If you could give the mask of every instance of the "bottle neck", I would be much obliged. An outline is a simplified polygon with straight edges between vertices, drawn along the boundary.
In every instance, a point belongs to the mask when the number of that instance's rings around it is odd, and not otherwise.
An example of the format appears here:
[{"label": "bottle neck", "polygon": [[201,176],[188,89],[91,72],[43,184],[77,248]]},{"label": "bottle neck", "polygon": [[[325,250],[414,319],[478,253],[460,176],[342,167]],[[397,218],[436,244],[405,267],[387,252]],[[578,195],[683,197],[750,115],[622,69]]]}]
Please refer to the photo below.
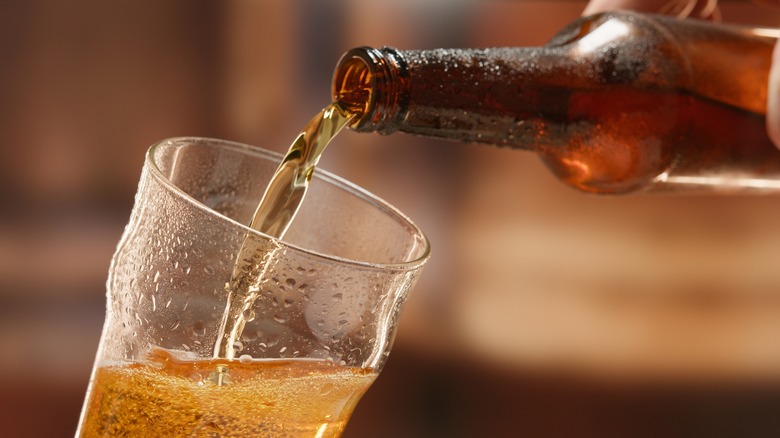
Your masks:
[{"label": "bottle neck", "polygon": [[555,131],[565,117],[563,113],[570,88],[583,78],[573,74],[568,56],[563,51],[552,48],[447,49],[401,51],[390,48],[377,49],[362,47],[351,50],[344,55],[336,67],[333,88],[334,99],[356,116],[351,128],[357,131],[388,134],[399,130],[410,133],[475,143],[487,143],[531,150],[542,137],[558,137]]},{"label": "bottle neck", "polygon": [[409,75],[405,61],[396,49],[386,47],[381,49],[366,47],[358,47],[350,50],[342,56],[335,69],[333,81],[333,99],[350,113],[355,115],[350,127],[355,131],[371,132],[376,131],[385,135],[399,130],[398,121],[403,120],[408,103],[409,93]]}]

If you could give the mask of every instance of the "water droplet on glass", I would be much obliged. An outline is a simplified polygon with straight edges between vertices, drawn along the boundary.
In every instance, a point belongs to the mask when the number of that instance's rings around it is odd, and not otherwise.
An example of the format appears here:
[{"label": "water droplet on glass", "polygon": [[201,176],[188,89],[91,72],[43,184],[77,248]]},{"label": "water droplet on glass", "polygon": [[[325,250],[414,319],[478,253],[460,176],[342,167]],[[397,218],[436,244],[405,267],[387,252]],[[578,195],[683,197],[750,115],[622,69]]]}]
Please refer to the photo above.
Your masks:
[{"label": "water droplet on glass", "polygon": [[277,322],[281,324],[284,324],[288,322],[289,318],[285,316],[280,316],[282,315],[275,314],[273,317],[273,319]]},{"label": "water droplet on glass", "polygon": [[290,287],[295,287],[296,283],[296,280],[293,278],[288,278],[285,282],[286,285]]},{"label": "water droplet on glass", "polygon": [[257,339],[258,335],[257,331],[253,330],[244,330],[241,337],[244,342],[251,342]]},{"label": "water droplet on glass", "polygon": [[284,302],[284,306],[285,308],[289,308],[294,302],[294,300],[289,298],[288,298],[283,301]]},{"label": "water droplet on glass", "polygon": [[247,309],[243,311],[243,317],[245,321],[250,322],[254,320],[256,315],[253,309]]},{"label": "water droplet on glass", "polygon": [[235,343],[234,341],[233,347],[236,352],[238,352],[242,351],[244,347],[242,342],[238,341],[236,341]]},{"label": "water droplet on glass", "polygon": [[205,325],[202,321],[198,321],[193,324],[192,331],[193,335],[197,337],[201,337],[205,335],[206,331]]},{"label": "water droplet on glass", "polygon": [[340,292],[335,294],[332,297],[334,301],[341,301],[343,297],[343,293]]},{"label": "water droplet on glass", "polygon": [[241,362],[243,364],[247,364],[251,363],[253,359],[251,355],[246,354],[239,356],[239,362]]}]

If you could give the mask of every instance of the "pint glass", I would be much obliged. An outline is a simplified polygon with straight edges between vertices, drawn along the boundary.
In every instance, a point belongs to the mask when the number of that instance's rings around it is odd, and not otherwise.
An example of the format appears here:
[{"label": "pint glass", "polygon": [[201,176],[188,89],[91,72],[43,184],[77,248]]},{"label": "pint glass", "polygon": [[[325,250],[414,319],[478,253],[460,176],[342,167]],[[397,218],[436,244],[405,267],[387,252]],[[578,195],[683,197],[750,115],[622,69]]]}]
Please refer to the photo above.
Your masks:
[{"label": "pint glass", "polygon": [[[369,193],[327,172],[317,170],[305,201],[283,242],[246,227],[282,157],[261,149],[220,140],[177,137],[152,146],[147,154],[131,217],[112,260],[107,285],[107,315],[77,434],[83,437],[132,436],[208,436],[339,437],[357,401],[379,373],[389,353],[400,311],[429,254],[429,244],[421,231],[400,212]],[[250,267],[242,274],[251,294],[237,301],[231,286],[238,266]],[[241,319],[227,357],[216,353],[233,318]]]}]

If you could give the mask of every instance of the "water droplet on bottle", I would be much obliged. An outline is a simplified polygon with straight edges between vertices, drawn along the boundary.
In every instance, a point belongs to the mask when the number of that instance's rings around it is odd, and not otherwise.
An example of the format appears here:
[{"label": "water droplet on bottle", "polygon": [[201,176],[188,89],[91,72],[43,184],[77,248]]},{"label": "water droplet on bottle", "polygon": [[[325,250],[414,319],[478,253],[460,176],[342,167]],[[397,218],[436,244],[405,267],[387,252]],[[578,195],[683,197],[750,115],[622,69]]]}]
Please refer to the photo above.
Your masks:
[{"label": "water droplet on bottle", "polygon": [[290,287],[295,287],[296,283],[296,280],[293,278],[289,278],[285,280],[285,285],[286,285]]},{"label": "water droplet on bottle", "polygon": [[284,303],[284,307],[287,308],[291,307],[294,302],[294,300],[289,298],[285,298],[283,302]]},{"label": "water droplet on bottle", "polygon": [[239,362],[241,362],[243,364],[247,364],[251,363],[253,359],[251,355],[246,354],[239,356]]},{"label": "water droplet on bottle", "polygon": [[208,275],[213,275],[214,273],[214,269],[212,266],[208,265],[203,268],[205,273]]},{"label": "water droplet on bottle", "polygon": [[243,311],[243,317],[245,321],[250,322],[254,320],[256,315],[253,309],[247,309]]},{"label": "water droplet on bottle", "polygon": [[339,292],[340,293],[337,293],[332,296],[333,300],[337,302],[342,300],[343,296],[343,293]]},{"label": "water droplet on bottle", "polygon": [[273,319],[277,322],[281,324],[283,324],[287,323],[289,319],[288,317],[277,314],[276,313],[273,317]]},{"label": "water droplet on bottle", "polygon": [[233,347],[236,352],[238,352],[242,351],[244,347],[242,342],[238,341],[236,341],[235,343],[234,341]]}]

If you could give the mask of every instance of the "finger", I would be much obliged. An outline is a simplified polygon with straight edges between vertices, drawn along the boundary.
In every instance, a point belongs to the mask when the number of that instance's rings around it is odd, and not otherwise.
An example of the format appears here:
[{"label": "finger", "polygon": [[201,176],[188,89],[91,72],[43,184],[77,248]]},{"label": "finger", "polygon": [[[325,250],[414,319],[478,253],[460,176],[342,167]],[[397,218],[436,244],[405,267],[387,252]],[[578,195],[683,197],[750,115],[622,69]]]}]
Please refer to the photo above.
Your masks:
[{"label": "finger", "polygon": [[772,65],[769,76],[767,115],[767,131],[771,140],[780,148],[780,44],[776,44],[774,50],[772,58]]},{"label": "finger", "polygon": [[582,15],[588,15],[613,10],[630,10],[642,12],[658,12],[664,5],[668,4],[670,0],[591,0],[584,10]]}]

